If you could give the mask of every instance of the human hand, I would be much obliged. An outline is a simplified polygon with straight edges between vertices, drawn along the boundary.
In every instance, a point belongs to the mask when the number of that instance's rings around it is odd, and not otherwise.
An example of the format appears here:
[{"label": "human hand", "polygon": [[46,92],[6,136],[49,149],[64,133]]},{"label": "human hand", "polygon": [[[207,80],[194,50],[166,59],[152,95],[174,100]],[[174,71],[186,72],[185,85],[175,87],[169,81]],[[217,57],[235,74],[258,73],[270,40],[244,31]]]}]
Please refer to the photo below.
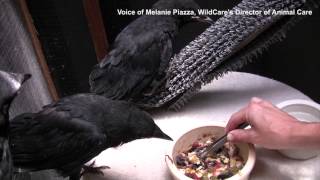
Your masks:
[{"label": "human hand", "polygon": [[[277,108],[269,102],[263,100],[258,98],[252,98],[251,102],[245,107],[236,113],[232,115],[227,125],[226,130],[228,133],[228,140],[232,142],[246,142],[259,145],[266,148],[271,149],[281,149],[296,148],[300,147],[303,142],[303,138],[306,133],[301,132],[305,126],[299,121],[298,121],[293,117]],[[251,125],[251,129],[234,129],[243,122],[247,122]]]}]

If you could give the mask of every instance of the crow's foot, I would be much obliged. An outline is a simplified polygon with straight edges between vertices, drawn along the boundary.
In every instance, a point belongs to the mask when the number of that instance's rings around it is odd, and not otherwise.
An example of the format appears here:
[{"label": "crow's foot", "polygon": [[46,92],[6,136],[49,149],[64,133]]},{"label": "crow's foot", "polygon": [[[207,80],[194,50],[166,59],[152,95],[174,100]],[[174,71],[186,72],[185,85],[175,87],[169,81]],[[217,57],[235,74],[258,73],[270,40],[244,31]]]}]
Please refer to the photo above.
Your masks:
[{"label": "crow's foot", "polygon": [[95,161],[93,161],[90,165],[86,166],[88,165],[84,165],[82,168],[81,176],[83,176],[85,174],[89,173],[94,174],[98,174],[103,176],[104,175],[102,170],[106,169],[110,169],[110,167],[108,166],[103,166],[95,167],[94,164],[95,166]]}]

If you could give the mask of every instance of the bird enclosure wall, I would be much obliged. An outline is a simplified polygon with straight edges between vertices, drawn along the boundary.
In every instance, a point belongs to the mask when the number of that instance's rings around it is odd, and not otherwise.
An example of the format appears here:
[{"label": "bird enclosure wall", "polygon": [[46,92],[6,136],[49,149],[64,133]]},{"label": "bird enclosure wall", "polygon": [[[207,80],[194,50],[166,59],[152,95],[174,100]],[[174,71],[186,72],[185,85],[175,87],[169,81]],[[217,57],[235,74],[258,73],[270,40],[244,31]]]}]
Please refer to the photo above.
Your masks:
[{"label": "bird enclosure wall", "polygon": [[35,112],[39,110],[42,106],[51,102],[51,97],[48,91],[47,85],[42,74],[42,72],[38,63],[36,54],[33,47],[29,34],[26,29],[23,21],[21,15],[20,10],[17,5],[16,1],[8,0],[1,0],[0,5],[0,69],[6,71],[10,71],[20,73],[27,73],[32,74],[32,79],[28,81],[18,97],[14,102],[12,106],[11,116],[14,116],[23,112]]},{"label": "bird enclosure wall", "polygon": [[[45,105],[49,104],[52,100],[50,93],[49,93],[47,85],[37,60],[37,56],[35,52],[28,32],[21,16],[21,9],[20,9],[17,1],[11,0],[1,0],[0,3],[0,70],[24,73],[28,73],[32,74],[32,77],[22,89],[20,93],[13,103],[10,110],[10,118],[14,117],[19,114],[26,112],[37,112]],[[23,173],[13,179],[20,180],[38,179],[41,180],[45,179],[48,180],[59,180],[49,172],[31,173]]]},{"label": "bird enclosure wall", "polygon": [[26,3],[39,37],[46,60],[56,88],[60,97],[82,92],[89,92],[88,77],[93,65],[97,63],[97,58],[95,53],[93,43],[89,31],[88,23],[86,19],[83,1],[73,0],[64,1],[48,0],[27,0]]}]

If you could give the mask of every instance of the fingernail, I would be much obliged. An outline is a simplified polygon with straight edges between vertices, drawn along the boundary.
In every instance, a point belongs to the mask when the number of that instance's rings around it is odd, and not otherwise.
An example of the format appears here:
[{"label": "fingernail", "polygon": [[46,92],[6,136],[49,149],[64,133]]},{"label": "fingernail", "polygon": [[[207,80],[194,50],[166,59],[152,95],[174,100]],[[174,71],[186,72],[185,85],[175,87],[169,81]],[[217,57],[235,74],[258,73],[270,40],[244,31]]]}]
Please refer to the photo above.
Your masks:
[{"label": "fingernail", "polygon": [[254,97],[250,100],[255,103],[259,103],[263,101],[262,99],[257,97]]},{"label": "fingernail", "polygon": [[228,141],[233,141],[234,139],[234,135],[233,135],[230,133],[228,133],[227,138]]}]

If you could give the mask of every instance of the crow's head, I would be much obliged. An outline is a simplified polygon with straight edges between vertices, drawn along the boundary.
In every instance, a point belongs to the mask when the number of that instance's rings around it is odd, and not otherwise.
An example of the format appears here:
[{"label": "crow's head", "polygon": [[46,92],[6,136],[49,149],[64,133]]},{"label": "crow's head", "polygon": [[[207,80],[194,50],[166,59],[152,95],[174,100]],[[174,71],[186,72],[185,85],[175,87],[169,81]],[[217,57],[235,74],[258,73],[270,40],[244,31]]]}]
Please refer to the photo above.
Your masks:
[{"label": "crow's head", "polygon": [[[193,0],[160,0],[154,4],[153,7],[154,9],[163,10],[172,10],[170,11],[174,12],[174,10],[178,10],[182,13],[177,13],[173,15],[178,18],[182,21],[182,25],[183,24],[194,21],[203,22],[212,24],[214,22],[213,21],[209,16],[201,15],[200,15],[198,11],[200,8],[200,6]],[[188,13],[191,11],[195,12],[191,15]]]},{"label": "crow's head", "polygon": [[25,81],[31,77],[31,75],[27,74],[19,74],[4,72],[5,71],[0,71],[0,106],[2,113],[5,113],[8,109],[12,101],[19,91],[22,85]]},{"label": "crow's head", "polygon": [[147,113],[139,110],[132,113],[131,114],[130,122],[128,122],[128,135],[129,140],[132,140],[144,138],[157,138],[169,140],[172,140],[169,136],[164,133],[155,123],[151,116]]},{"label": "crow's head", "polygon": [[173,140],[169,136],[164,133],[155,123],[151,116],[147,113],[138,109],[138,108],[131,106],[124,106],[122,107],[118,106],[118,109],[122,111],[120,115],[118,110],[117,114],[111,115],[114,117],[112,121],[104,121],[107,133],[107,137],[109,137],[109,142],[111,146],[116,146],[120,144],[129,142],[137,139],[150,138],[157,138],[169,140]]}]

